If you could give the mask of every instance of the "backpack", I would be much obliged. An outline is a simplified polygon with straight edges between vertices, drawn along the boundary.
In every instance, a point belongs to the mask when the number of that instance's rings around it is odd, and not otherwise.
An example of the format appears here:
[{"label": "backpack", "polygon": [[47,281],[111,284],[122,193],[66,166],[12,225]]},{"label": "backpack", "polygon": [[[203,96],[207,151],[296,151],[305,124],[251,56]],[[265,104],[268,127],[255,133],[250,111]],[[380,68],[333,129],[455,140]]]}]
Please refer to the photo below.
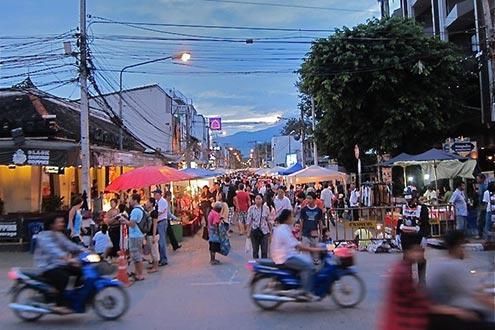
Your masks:
[{"label": "backpack", "polygon": [[143,214],[139,223],[137,223],[137,225],[140,230],[143,234],[146,234],[150,232],[152,225],[152,219],[151,217],[143,208],[139,207],[141,211]]}]

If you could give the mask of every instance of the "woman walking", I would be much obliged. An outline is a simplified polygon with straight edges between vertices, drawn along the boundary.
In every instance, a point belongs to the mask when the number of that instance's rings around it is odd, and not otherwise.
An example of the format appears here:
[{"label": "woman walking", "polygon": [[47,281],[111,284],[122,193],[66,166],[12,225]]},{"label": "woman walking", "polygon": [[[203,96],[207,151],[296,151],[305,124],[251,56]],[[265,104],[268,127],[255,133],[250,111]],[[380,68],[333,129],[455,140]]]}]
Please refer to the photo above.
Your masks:
[{"label": "woman walking", "polygon": [[259,259],[259,251],[261,248],[261,258],[268,258],[268,250],[269,238],[271,230],[271,227],[269,222],[270,210],[268,206],[263,204],[263,196],[259,193],[255,198],[255,204],[250,207],[248,211],[247,221],[248,235],[251,240],[253,251],[253,259]]},{"label": "woman walking", "polygon": [[81,234],[82,222],[81,208],[83,203],[83,199],[78,196],[73,199],[71,207],[69,213],[68,218],[68,222],[67,227],[68,235],[72,241],[78,244],[82,244]]},{"label": "woman walking", "polygon": [[215,203],[214,207],[210,212],[208,216],[208,236],[210,256],[210,265],[218,265],[220,262],[216,258],[216,253],[220,253],[221,249],[220,238],[220,232],[219,227],[221,222],[221,218],[222,204],[220,203]]},{"label": "woman walking", "polygon": [[114,197],[110,202],[111,209],[106,213],[105,223],[108,225],[108,233],[113,246],[109,254],[110,257],[117,257],[117,253],[120,247],[120,223],[119,218],[120,212],[118,208],[118,200]]}]

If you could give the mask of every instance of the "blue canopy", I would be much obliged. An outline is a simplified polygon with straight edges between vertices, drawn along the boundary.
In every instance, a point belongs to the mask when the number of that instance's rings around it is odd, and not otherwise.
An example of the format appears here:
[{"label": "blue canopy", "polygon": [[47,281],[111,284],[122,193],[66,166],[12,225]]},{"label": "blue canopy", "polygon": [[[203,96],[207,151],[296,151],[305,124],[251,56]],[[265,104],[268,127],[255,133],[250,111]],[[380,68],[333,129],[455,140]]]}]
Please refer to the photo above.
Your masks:
[{"label": "blue canopy", "polygon": [[278,173],[281,175],[289,175],[293,173],[297,172],[303,169],[304,167],[301,163],[297,162],[297,163],[286,169],[287,170],[281,171]]},{"label": "blue canopy", "polygon": [[221,173],[206,169],[202,168],[185,168],[187,169],[182,169],[181,171],[186,173],[194,178],[201,178],[214,177],[222,175]]}]

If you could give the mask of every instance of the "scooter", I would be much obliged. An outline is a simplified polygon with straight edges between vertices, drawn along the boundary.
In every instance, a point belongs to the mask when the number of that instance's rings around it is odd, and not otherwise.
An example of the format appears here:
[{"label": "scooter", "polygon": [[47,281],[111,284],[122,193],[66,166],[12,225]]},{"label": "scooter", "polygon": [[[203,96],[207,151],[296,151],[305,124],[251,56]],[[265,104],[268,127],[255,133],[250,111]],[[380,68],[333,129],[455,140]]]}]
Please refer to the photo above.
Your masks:
[{"label": "scooter", "polygon": [[[88,305],[92,305],[97,315],[106,320],[115,320],[125,314],[129,306],[129,298],[121,282],[102,276],[111,272],[108,269],[110,265],[103,263],[98,255],[85,252],[78,256],[82,269],[82,285],[65,291],[64,295],[69,304],[69,308],[75,313],[85,313]],[[25,321],[35,321],[48,314],[57,314],[53,301],[54,294],[56,290],[46,282],[44,278],[39,273],[12,267],[8,274],[9,278],[15,282],[9,293],[13,295],[9,307],[17,317]]]},{"label": "scooter", "polygon": [[[356,306],[364,299],[366,292],[365,285],[363,281],[357,274],[353,266],[354,262],[353,253],[347,248],[335,249],[334,254],[330,252],[321,252],[320,257],[321,263],[313,278],[313,288],[312,293],[321,300],[330,294],[335,303],[339,306],[345,308],[350,308]],[[305,295],[301,295],[301,281],[296,271],[287,268],[282,265],[275,264],[272,260],[266,259],[261,259],[249,262],[247,268],[253,272],[253,276],[250,283],[251,297],[254,303],[263,310],[274,310],[283,304],[289,302],[303,303],[308,301]]]}]

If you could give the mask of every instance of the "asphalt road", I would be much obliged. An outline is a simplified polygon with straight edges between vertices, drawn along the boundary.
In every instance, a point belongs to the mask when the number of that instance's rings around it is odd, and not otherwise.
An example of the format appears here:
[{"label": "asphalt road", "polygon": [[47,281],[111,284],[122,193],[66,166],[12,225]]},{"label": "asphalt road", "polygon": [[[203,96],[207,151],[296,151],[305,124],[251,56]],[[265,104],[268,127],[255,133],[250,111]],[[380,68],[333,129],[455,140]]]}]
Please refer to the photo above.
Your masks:
[{"label": "asphalt road", "polygon": [[[338,307],[328,297],[319,303],[301,304],[286,304],[274,312],[262,312],[249,300],[247,284],[250,276],[244,266],[248,259],[244,251],[244,240],[235,235],[232,240],[233,250],[229,256],[221,258],[222,264],[218,266],[209,266],[207,244],[198,236],[183,242],[183,248],[177,252],[172,252],[169,258],[170,264],[157,273],[149,275],[145,281],[136,283],[128,289],[131,300],[131,306],[127,314],[120,320],[112,322],[101,321],[92,311],[84,315],[54,316],[46,316],[34,324],[23,323],[17,320],[7,306],[10,297],[6,294],[10,285],[6,273],[11,266],[30,266],[32,256],[27,253],[0,253],[0,329],[140,329],[236,329],[375,329],[384,295],[384,289],[387,281],[389,267],[401,256],[396,254],[379,254],[359,253],[357,257],[357,268],[367,285],[367,297],[357,308],[344,310]],[[471,267],[478,269],[487,269],[490,261],[495,257],[494,252],[476,252],[467,261]],[[429,249],[427,256],[432,263],[441,252]]]}]

